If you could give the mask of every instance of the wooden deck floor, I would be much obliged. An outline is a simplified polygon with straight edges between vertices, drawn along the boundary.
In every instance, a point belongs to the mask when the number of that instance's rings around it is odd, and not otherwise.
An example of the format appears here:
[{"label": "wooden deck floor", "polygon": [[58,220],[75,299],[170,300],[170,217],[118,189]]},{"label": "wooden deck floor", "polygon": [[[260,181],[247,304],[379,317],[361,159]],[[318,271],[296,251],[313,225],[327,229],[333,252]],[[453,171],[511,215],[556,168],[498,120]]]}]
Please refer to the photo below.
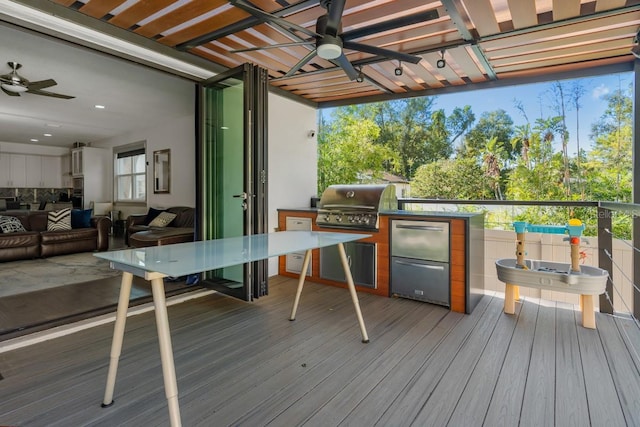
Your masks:
[{"label": "wooden deck floor", "polygon": [[[597,331],[580,327],[580,314],[571,307],[528,300],[518,305],[515,316],[502,314],[502,297],[487,295],[471,315],[457,314],[431,304],[360,294],[361,303],[371,342],[363,345],[347,290],[307,283],[295,323],[287,320],[296,283],[292,279],[276,278],[271,281],[270,295],[251,305],[217,294],[169,307],[183,426],[297,426],[373,426],[578,425],[609,426],[640,425],[640,331],[631,321],[597,314]],[[39,426],[69,426],[94,425],[143,426],[168,425],[168,420],[153,313],[129,317],[115,393],[115,404],[109,408],[100,408],[106,378],[112,323],[21,349],[0,354],[0,425]]]}]

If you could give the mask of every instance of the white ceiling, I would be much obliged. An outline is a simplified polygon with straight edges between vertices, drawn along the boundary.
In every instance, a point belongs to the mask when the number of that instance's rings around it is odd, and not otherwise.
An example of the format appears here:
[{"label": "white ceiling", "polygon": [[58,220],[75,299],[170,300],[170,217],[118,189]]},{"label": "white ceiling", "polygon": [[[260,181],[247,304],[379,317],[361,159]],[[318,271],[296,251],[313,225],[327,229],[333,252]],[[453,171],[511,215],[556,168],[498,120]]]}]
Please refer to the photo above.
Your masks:
[{"label": "white ceiling", "polygon": [[[0,24],[0,75],[10,72],[7,61],[14,61],[22,64],[19,74],[31,81],[53,78],[58,84],[44,90],[75,96],[74,99],[67,100],[25,93],[18,97],[11,97],[0,91],[0,142],[8,142],[70,147],[75,142],[91,143],[139,129],[149,128],[169,117],[180,117],[194,113],[194,105],[189,101],[194,98],[183,94],[195,91],[195,84],[188,80],[48,37]],[[105,109],[101,110],[94,108],[96,104],[105,105]],[[36,138],[40,142],[30,142],[30,138]],[[52,137],[44,137],[44,133],[51,133]],[[55,128],[47,125],[60,125]]]}]

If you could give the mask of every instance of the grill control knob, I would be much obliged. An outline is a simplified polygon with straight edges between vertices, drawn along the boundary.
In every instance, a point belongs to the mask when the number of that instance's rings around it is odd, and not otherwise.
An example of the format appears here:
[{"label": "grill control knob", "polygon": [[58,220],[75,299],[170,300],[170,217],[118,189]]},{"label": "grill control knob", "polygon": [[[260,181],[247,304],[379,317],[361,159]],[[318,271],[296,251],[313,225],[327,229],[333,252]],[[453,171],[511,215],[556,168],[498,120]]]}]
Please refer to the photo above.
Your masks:
[{"label": "grill control knob", "polygon": [[342,217],[340,216],[336,216],[335,221],[338,222],[342,222]]}]

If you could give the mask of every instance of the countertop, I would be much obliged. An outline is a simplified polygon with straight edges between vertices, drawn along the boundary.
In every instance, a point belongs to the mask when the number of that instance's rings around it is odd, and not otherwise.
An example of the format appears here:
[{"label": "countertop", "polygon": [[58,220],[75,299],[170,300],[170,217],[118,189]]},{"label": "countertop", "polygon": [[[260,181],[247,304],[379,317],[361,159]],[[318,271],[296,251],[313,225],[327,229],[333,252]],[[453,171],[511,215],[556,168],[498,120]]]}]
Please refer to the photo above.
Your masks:
[{"label": "countertop", "polygon": [[[456,212],[434,211],[418,211],[399,210],[393,211],[380,212],[380,215],[389,216],[420,217],[427,217],[460,218],[464,219],[473,217],[477,215],[483,215],[483,212]],[[299,208],[281,208],[277,211],[296,212],[301,212],[316,213],[318,209],[309,207],[303,207]]]}]

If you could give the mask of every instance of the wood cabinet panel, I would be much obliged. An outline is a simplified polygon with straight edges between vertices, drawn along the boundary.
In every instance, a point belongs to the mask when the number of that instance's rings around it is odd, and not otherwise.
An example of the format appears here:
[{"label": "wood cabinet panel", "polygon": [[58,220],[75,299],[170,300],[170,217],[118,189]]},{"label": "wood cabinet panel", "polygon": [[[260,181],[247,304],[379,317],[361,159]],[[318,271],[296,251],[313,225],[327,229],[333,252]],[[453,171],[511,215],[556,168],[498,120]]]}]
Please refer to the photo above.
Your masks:
[{"label": "wood cabinet panel", "polygon": [[[413,219],[446,222],[450,224],[450,255],[449,259],[450,271],[450,283],[451,311],[464,313],[473,308],[474,300],[471,305],[467,299],[467,289],[471,286],[467,260],[470,255],[483,258],[484,254],[483,250],[471,249],[470,237],[467,232],[469,226],[482,227],[482,218],[470,220],[457,218],[452,218],[440,215],[431,217],[427,215],[423,216],[396,214],[379,216],[379,231],[365,231],[319,228],[315,224],[316,213],[308,211],[283,211],[279,211],[278,226],[280,230],[286,230],[286,216],[312,218],[312,231],[330,231],[346,233],[362,233],[369,234],[373,236],[362,241],[376,244],[377,280],[377,288],[373,289],[356,286],[359,292],[366,292],[384,296],[390,296],[389,284],[390,280],[390,228],[391,220],[398,219],[402,220]],[[346,287],[346,284],[322,279],[319,272],[320,258],[319,250],[313,250],[313,267],[312,276],[308,278],[315,282],[337,286]],[[284,257],[280,257],[279,273],[293,278],[298,276],[285,271]],[[484,243],[482,236],[482,241],[474,242],[473,245],[483,247]],[[478,267],[482,268],[484,260]],[[480,224],[474,224],[479,220]]]}]

